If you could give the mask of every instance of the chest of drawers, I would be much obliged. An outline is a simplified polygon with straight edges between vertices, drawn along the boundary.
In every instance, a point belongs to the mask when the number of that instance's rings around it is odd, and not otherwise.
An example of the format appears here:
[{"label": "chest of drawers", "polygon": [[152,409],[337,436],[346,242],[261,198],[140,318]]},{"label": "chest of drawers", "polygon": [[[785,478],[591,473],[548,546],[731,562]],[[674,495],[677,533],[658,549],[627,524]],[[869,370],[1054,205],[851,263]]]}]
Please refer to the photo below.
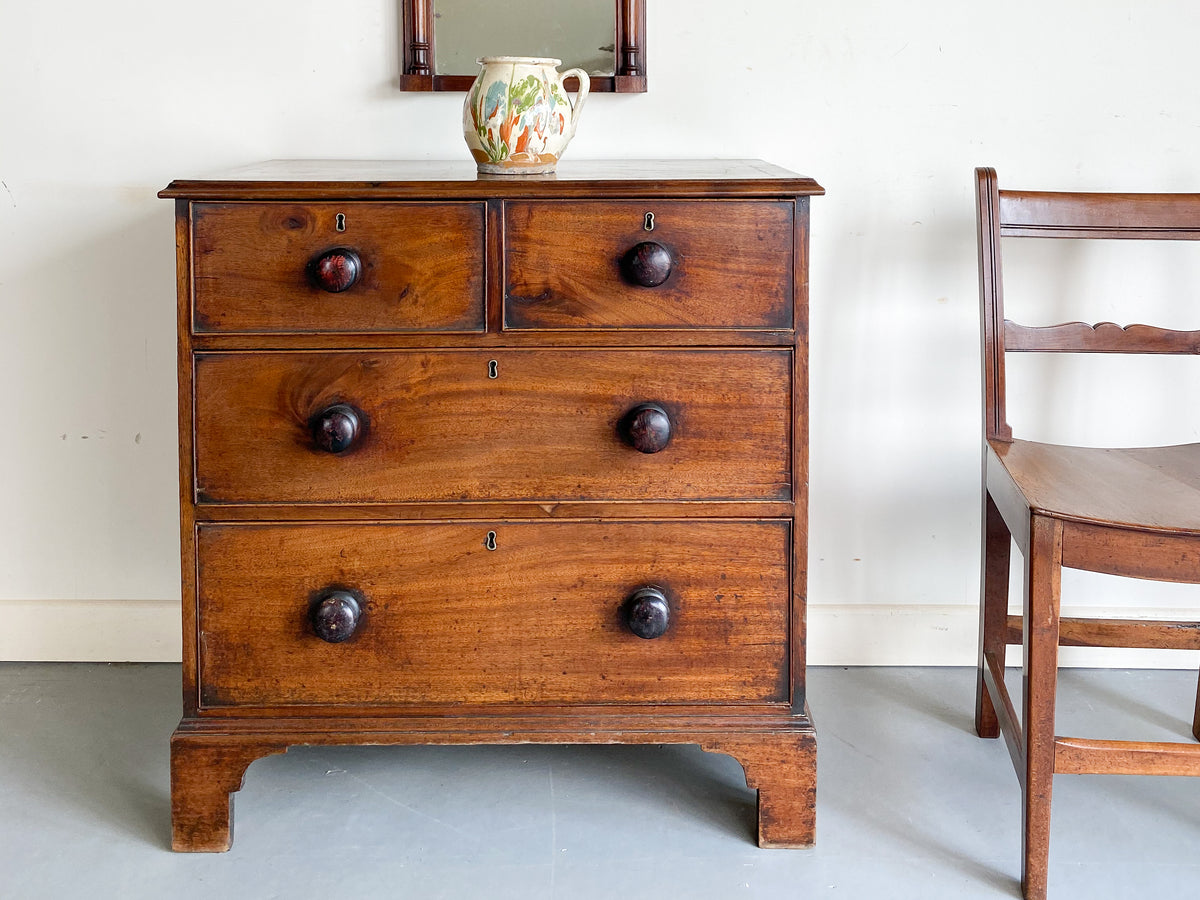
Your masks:
[{"label": "chest of drawers", "polygon": [[807,287],[808,197],[823,192],[815,182],[761,162],[563,163],[556,177],[477,177],[469,164],[277,162],[207,180],[174,182],[160,195],[176,201],[179,326],[181,529],[183,557],[183,718],[171,741],[173,843],[178,850],[211,851],[230,847],[232,798],[252,760],[300,744],[691,743],[736,757],[758,795],[759,843],[799,847],[813,841],[816,743],[805,700]]}]

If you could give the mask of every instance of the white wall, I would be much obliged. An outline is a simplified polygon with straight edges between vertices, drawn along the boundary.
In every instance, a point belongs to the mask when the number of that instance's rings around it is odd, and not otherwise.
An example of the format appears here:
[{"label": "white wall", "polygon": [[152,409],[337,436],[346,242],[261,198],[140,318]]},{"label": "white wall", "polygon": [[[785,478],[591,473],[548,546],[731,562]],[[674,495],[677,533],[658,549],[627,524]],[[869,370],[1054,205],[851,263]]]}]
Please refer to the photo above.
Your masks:
[{"label": "white wall", "polygon": [[[650,0],[648,94],[592,97],[571,152],[574,157],[761,157],[816,177],[829,191],[813,203],[811,657],[813,663],[967,663],[973,659],[978,557],[978,351],[971,173],[974,164],[996,165],[1003,185],[1089,189],[1200,190],[1200,81],[1194,48],[1200,16],[1195,0],[1013,0],[1003,5],[945,0],[780,1],[730,4],[713,0]],[[396,92],[398,28],[396,0],[216,0],[184,4],[131,0],[61,4],[0,0],[0,376],[5,388],[0,464],[0,658],[171,659],[179,654],[172,210],[153,194],[171,179],[276,157],[462,158],[458,96]],[[1181,608],[1200,599],[1195,589],[1067,578],[1067,595],[1089,607]],[[1194,255],[1175,259],[1154,285],[1166,289],[1166,312],[1196,328],[1197,272]],[[1169,440],[1196,439],[1200,412],[1194,359],[1171,375],[1175,406]],[[1076,270],[1076,254],[1031,260],[1059,286]],[[1117,370],[1119,384],[1140,389],[1153,382],[1141,369]],[[1024,421],[1050,430],[1052,408],[1042,405]],[[1038,399],[1036,379],[1028,379],[1011,402]],[[1137,444],[1138,435],[1118,427],[1105,436]],[[1137,300],[1137,284],[1111,301]]]}]

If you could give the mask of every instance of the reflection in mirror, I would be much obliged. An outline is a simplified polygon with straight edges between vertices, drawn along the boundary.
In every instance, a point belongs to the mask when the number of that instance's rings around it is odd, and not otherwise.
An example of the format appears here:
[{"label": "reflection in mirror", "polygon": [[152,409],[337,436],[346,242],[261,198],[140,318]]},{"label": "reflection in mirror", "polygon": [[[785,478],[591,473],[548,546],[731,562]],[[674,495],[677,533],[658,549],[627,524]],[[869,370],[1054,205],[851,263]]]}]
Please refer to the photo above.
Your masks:
[{"label": "reflection in mirror", "polygon": [[433,11],[437,35],[435,73],[441,75],[474,73],[478,70],[477,57],[503,55],[559,58],[563,68],[580,67],[592,75],[613,75],[615,70],[614,7],[612,0],[522,0],[505,3],[482,3],[477,0],[434,0]]}]

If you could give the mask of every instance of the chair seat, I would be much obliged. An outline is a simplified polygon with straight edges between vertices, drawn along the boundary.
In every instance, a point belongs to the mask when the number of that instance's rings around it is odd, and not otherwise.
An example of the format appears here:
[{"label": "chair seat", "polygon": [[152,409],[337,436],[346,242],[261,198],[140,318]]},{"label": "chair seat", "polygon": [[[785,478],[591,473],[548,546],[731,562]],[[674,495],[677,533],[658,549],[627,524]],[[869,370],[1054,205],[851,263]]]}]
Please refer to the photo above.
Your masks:
[{"label": "chair seat", "polygon": [[1052,517],[1101,525],[1175,534],[1200,534],[1200,444],[1124,449],[1091,448],[1049,444],[1020,440],[1008,442],[993,439],[987,442],[1034,510]]}]

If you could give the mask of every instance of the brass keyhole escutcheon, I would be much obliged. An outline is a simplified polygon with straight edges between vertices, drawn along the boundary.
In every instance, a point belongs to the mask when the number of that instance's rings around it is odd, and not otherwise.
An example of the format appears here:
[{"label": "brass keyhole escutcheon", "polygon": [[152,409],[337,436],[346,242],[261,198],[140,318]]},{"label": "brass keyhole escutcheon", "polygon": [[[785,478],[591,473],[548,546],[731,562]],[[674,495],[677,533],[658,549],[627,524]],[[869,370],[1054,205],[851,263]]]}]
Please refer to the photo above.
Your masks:
[{"label": "brass keyhole escutcheon", "polygon": [[490,379],[494,379],[498,378],[498,361],[494,359],[488,361],[488,376]]},{"label": "brass keyhole escutcheon", "polygon": [[655,227],[655,216],[653,212],[646,212],[644,222],[644,230],[649,231],[653,231]]},{"label": "brass keyhole escutcheon", "polygon": [[346,229],[346,216],[342,213],[337,213],[335,217],[335,225],[337,232],[344,232]]},{"label": "brass keyhole escutcheon", "polygon": [[485,540],[485,546],[489,551],[493,551],[497,549],[497,536],[495,531],[488,531]]}]

